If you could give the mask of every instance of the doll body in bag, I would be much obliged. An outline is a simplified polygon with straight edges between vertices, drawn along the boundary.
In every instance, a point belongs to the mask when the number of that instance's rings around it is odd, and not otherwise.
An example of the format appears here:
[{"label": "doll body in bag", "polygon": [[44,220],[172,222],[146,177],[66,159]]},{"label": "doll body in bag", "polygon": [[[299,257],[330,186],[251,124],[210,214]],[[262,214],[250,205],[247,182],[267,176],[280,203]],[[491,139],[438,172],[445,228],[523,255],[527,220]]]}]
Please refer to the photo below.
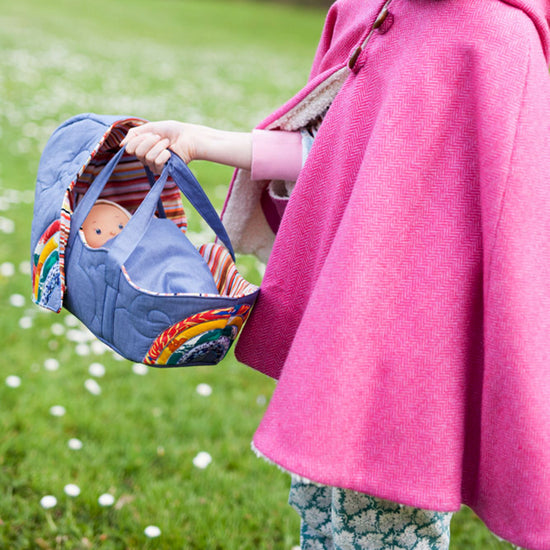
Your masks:
[{"label": "doll body in bag", "polygon": [[[124,266],[129,279],[141,289],[151,292],[217,294],[218,290],[212,274],[200,253],[170,220],[159,218],[152,216],[147,225],[147,229]],[[131,218],[131,214],[117,203],[100,199],[95,203],[83,224],[80,236],[86,249],[109,249],[117,235],[123,231]],[[190,258],[194,258],[193,271],[189,270]],[[166,241],[170,243],[168,247],[163,245]]]}]

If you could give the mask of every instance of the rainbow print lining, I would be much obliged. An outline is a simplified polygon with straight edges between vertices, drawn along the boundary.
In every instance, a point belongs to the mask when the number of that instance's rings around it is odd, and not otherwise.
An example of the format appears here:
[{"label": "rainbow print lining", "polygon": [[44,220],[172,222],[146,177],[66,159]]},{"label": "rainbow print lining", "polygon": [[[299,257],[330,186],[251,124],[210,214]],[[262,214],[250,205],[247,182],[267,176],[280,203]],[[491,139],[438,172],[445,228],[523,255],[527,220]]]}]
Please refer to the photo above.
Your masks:
[{"label": "rainbow print lining", "polygon": [[59,251],[60,221],[56,219],[47,229],[40,239],[34,251],[32,271],[33,301],[42,306],[46,306],[51,296],[56,290],[61,288],[59,265]]}]

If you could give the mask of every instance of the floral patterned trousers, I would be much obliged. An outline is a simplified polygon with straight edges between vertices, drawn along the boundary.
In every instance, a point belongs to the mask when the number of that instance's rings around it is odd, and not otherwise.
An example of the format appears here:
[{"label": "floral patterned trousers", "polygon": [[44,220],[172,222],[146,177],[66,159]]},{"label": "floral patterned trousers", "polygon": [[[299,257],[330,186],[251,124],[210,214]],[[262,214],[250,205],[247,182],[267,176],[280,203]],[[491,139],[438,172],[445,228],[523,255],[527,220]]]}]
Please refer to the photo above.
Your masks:
[{"label": "floral patterned trousers", "polygon": [[400,550],[447,550],[449,546],[451,513],[428,511],[401,505],[350,490],[305,483],[293,477],[290,492],[289,503],[301,516],[301,550],[383,550],[387,549]]}]

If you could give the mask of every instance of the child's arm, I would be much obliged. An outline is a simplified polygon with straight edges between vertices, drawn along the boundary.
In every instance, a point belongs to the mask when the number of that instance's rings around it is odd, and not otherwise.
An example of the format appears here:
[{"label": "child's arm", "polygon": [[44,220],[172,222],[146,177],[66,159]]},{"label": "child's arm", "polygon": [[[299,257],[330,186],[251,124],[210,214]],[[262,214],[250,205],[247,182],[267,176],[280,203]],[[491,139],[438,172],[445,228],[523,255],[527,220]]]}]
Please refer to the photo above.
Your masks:
[{"label": "child's arm", "polygon": [[164,121],[145,124],[131,129],[120,145],[126,145],[127,152],[135,155],[158,174],[171,155],[167,149],[171,149],[187,163],[193,160],[206,160],[252,171],[252,179],[282,179],[295,180],[301,168],[302,160],[302,149],[300,132],[263,131],[259,130],[252,133],[223,131],[204,126],[172,121]]},{"label": "child's arm", "polygon": [[253,130],[252,135],[252,155],[251,180],[283,180],[295,182],[302,167],[303,161],[303,152],[302,137],[300,132]]},{"label": "child's arm", "polygon": [[173,121],[151,122],[131,129],[120,145],[125,145],[128,153],[136,155],[142,162],[150,167],[154,172],[159,173],[170,156],[169,148],[177,154],[187,163],[193,160],[206,160],[250,170],[252,159],[252,138],[250,133],[230,132],[218,130],[204,126]]}]

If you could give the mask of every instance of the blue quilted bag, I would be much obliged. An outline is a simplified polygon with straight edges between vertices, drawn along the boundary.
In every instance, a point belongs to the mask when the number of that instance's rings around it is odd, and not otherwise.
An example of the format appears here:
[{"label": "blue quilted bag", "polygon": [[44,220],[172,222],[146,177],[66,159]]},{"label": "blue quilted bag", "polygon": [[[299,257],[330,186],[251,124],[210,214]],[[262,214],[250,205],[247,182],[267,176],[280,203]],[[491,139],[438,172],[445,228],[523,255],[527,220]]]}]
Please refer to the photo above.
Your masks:
[{"label": "blue quilted bag", "polygon": [[[133,156],[118,145],[130,128],[143,123],[142,119],[83,114],[69,119],[53,133],[43,152],[38,170],[31,240],[33,299],[40,306],[58,312],[64,307],[78,318],[98,338],[122,356],[130,360],[154,366],[216,365],[227,353],[254,305],[259,289],[239,274],[230,240],[218,215],[199,183],[183,161],[173,153],[158,180]],[[127,209],[132,214],[123,230],[99,248],[92,248],[87,243],[80,227],[98,199],[106,199]],[[216,242],[194,246],[185,234],[187,225],[181,197],[182,193],[218,237]]]}]

